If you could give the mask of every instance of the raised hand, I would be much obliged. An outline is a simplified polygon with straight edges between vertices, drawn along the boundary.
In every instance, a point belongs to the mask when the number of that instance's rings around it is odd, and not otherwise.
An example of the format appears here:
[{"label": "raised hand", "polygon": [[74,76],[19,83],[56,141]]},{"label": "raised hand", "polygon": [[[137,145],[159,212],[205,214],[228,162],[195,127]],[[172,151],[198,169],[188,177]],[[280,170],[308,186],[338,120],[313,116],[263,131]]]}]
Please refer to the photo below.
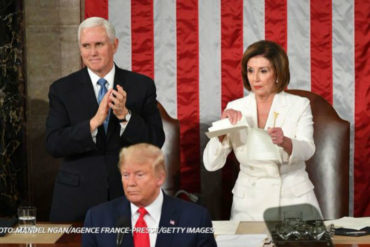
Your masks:
[{"label": "raised hand", "polygon": [[[235,125],[241,118],[242,116],[241,112],[236,110],[230,109],[225,109],[222,114],[221,116],[221,120],[222,119],[228,118],[231,124]],[[218,137],[219,141],[222,142],[225,136],[226,135],[223,135]]]},{"label": "raised hand", "polygon": [[242,117],[242,116],[241,112],[236,110],[231,109],[227,109],[225,110],[224,110],[222,114],[221,119],[228,118],[231,123],[231,124],[235,125]]},{"label": "raised hand", "polygon": [[126,104],[127,94],[120,85],[117,85],[117,90],[115,90],[113,89],[111,94],[109,98],[109,106],[112,110],[114,115],[119,119],[124,119],[125,117],[128,113],[128,109],[126,108]]},{"label": "raised hand", "polygon": [[268,134],[269,134],[271,138],[273,143],[278,145],[282,145],[284,138],[284,134],[281,128],[279,127],[275,127],[271,128],[268,128]]},{"label": "raised hand", "polygon": [[109,113],[109,100],[110,96],[112,93],[113,89],[111,89],[107,91],[99,105],[99,107],[96,113],[92,119],[90,121],[90,131],[93,131],[101,125],[102,125],[104,121],[107,117]]},{"label": "raised hand", "polygon": [[292,140],[289,138],[284,136],[283,130],[279,127],[275,127],[271,128],[268,128],[268,134],[269,134],[271,138],[273,143],[281,147],[290,155],[292,152]]}]

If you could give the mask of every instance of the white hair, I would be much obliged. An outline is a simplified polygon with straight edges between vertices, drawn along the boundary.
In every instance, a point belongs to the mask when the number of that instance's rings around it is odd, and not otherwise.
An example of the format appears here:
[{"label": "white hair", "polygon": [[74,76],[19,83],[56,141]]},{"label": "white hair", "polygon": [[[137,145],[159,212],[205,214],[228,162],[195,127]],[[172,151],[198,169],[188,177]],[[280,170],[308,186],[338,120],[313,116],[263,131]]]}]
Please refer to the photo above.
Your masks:
[{"label": "white hair", "polygon": [[78,41],[80,44],[80,36],[83,29],[93,27],[99,26],[103,26],[105,29],[108,37],[112,43],[113,43],[116,38],[116,34],[114,26],[108,21],[106,19],[99,17],[91,17],[84,20],[84,21],[80,23],[78,30]]}]

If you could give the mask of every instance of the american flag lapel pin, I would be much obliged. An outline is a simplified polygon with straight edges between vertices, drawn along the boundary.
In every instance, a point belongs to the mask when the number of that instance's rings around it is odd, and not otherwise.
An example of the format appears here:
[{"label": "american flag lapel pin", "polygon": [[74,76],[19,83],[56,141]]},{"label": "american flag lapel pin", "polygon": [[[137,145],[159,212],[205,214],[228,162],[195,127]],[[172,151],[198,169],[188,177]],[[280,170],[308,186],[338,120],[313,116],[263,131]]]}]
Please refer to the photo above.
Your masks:
[{"label": "american flag lapel pin", "polygon": [[169,224],[170,222],[170,225],[175,225],[175,221],[174,220],[170,220]]}]

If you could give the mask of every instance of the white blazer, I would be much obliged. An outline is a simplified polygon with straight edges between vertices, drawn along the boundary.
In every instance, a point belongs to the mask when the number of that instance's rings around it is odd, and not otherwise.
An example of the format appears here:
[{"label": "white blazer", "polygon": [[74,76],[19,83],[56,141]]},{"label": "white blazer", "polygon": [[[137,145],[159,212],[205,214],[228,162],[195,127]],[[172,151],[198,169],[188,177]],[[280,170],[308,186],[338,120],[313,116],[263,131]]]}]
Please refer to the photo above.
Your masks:
[{"label": "white blazer", "polygon": [[[210,139],[204,151],[203,158],[205,168],[210,171],[214,171],[222,168],[225,164],[228,154],[233,150],[237,159],[240,163],[240,173],[233,189],[233,204],[231,214],[231,219],[254,220],[263,220],[263,213],[266,208],[287,205],[302,203],[311,203],[319,209],[318,203],[313,191],[313,185],[309,179],[305,167],[305,161],[309,159],[314,154],[315,148],[313,137],[313,123],[309,99],[282,92],[275,95],[265,127],[266,132],[269,127],[273,127],[274,117],[274,111],[279,113],[275,123],[275,127],[281,127],[285,136],[291,138],[292,142],[292,153],[290,156],[279,146],[280,162],[265,160],[248,160],[246,153],[247,147],[246,143],[248,131],[242,130],[227,135],[221,144],[217,137]],[[250,93],[248,96],[231,102],[227,105],[226,109],[234,109],[240,111],[245,118],[251,128],[258,128],[257,115],[257,107],[254,93]]]}]

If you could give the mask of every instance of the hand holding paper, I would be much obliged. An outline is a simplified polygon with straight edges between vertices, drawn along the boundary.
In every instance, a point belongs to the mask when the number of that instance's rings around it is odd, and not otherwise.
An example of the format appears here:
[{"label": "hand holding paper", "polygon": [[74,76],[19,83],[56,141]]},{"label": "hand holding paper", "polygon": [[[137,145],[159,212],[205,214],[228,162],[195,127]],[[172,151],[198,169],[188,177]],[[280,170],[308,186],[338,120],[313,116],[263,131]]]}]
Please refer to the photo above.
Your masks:
[{"label": "hand holding paper", "polygon": [[272,128],[268,128],[268,133],[270,136],[273,143],[278,145],[281,146],[284,140],[284,134],[282,129],[278,127],[274,127]]},{"label": "hand holding paper", "polygon": [[229,118],[226,118],[213,122],[211,127],[210,127],[206,133],[207,137],[211,138],[213,137],[225,135],[225,134],[245,128],[249,127],[246,120],[243,116],[241,119],[234,124],[232,124],[229,120]]},{"label": "hand holding paper", "polygon": [[222,114],[221,119],[225,119],[225,118],[229,119],[230,123],[234,125],[235,124],[242,118],[242,116],[241,112],[233,109],[225,109]]}]

